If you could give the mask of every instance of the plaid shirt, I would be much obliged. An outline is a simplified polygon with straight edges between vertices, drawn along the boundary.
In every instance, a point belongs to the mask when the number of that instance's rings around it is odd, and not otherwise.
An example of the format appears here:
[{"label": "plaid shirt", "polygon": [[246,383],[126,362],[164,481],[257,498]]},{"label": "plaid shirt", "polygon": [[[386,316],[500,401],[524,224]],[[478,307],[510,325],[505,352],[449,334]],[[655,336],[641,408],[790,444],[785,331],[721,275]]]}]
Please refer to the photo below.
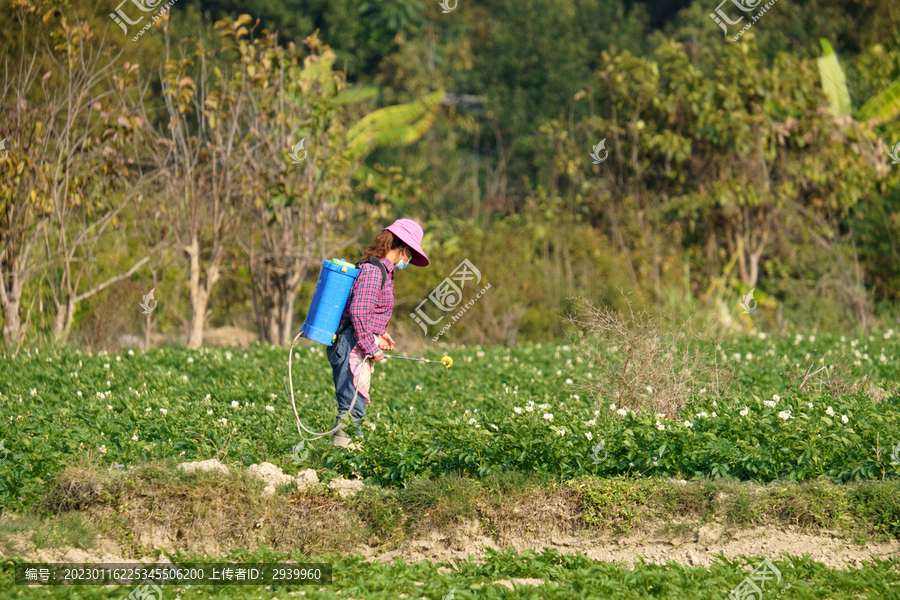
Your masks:
[{"label": "plaid shirt", "polygon": [[347,305],[342,315],[341,324],[349,319],[359,344],[366,355],[375,355],[379,349],[373,338],[384,334],[392,314],[394,303],[394,265],[386,257],[381,260],[387,271],[384,287],[380,289],[382,275],[381,270],[376,265],[365,263],[361,266],[361,271],[353,283]]}]

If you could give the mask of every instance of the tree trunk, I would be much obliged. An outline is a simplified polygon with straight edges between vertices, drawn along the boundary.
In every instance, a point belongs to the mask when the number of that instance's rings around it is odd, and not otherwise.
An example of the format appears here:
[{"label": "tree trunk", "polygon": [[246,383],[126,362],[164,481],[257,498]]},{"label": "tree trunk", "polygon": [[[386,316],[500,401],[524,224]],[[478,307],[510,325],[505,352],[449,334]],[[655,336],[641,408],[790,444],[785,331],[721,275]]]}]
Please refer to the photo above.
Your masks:
[{"label": "tree trunk", "polygon": [[191,306],[190,325],[187,346],[192,349],[196,349],[202,346],[205,321],[208,302],[212,288],[218,279],[218,259],[214,252],[206,271],[206,279],[201,282],[201,269],[199,242],[197,234],[193,232],[190,245],[184,248],[185,253],[188,257],[190,266],[189,289]]},{"label": "tree trunk", "polygon": [[297,285],[289,286],[285,293],[283,301],[283,312],[282,335],[280,344],[284,346],[289,346],[292,340],[292,327],[294,306],[297,294]]},{"label": "tree trunk", "polygon": [[67,295],[65,302],[57,302],[57,310],[53,322],[53,329],[55,341],[60,345],[64,343],[67,338],[72,326],[74,309],[75,309],[75,299],[74,294],[70,291]]},{"label": "tree trunk", "polygon": [[4,319],[3,333],[5,341],[9,344],[17,344],[21,334],[21,323],[19,311],[20,306],[21,294],[8,293],[1,293],[0,305],[2,305]]}]

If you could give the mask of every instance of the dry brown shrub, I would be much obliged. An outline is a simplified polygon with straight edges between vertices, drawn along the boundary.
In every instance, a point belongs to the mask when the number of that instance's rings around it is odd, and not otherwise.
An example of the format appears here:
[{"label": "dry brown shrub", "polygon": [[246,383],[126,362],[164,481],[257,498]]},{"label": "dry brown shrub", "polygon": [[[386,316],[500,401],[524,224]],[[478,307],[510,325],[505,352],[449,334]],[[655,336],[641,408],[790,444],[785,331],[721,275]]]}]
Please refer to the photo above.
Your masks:
[{"label": "dry brown shrub", "polygon": [[627,313],[608,307],[596,307],[585,298],[574,298],[580,306],[579,315],[568,315],[566,320],[578,328],[579,339],[573,342],[591,366],[592,379],[578,381],[578,387],[595,397],[601,406],[613,401],[619,408],[628,408],[636,412],[648,411],[674,417],[684,408],[687,399],[706,387],[708,397],[721,398],[734,380],[732,366],[718,364],[714,342],[701,339],[694,330],[691,318],[677,322],[665,315],[655,316],[644,310],[637,312],[626,295]]}]

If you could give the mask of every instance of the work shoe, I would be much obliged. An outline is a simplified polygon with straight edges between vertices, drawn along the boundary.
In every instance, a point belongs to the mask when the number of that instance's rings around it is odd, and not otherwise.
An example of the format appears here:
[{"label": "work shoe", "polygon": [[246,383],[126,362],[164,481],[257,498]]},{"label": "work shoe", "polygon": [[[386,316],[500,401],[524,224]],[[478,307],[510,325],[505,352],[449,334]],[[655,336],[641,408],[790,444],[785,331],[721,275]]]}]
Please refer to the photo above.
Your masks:
[{"label": "work shoe", "polygon": [[349,447],[351,438],[345,434],[339,432],[334,435],[332,440],[333,446],[338,447]]}]

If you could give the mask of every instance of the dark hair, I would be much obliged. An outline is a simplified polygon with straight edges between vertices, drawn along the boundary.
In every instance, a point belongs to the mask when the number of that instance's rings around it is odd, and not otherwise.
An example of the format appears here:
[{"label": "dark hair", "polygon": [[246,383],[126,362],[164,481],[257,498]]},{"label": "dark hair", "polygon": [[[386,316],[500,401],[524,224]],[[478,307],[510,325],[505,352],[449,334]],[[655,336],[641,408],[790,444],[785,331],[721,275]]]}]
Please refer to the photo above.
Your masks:
[{"label": "dark hair", "polygon": [[[389,251],[395,249],[409,249],[409,246],[399,238],[393,235],[393,233],[387,230],[383,230],[375,238],[365,251],[360,262],[365,262],[371,257],[382,258],[386,257]],[[410,248],[410,255],[412,253]]]}]

